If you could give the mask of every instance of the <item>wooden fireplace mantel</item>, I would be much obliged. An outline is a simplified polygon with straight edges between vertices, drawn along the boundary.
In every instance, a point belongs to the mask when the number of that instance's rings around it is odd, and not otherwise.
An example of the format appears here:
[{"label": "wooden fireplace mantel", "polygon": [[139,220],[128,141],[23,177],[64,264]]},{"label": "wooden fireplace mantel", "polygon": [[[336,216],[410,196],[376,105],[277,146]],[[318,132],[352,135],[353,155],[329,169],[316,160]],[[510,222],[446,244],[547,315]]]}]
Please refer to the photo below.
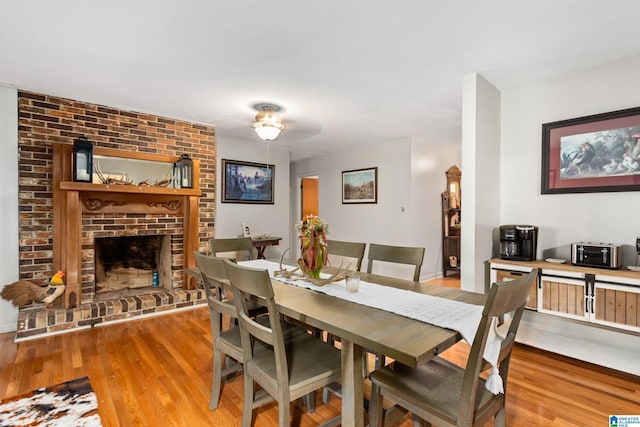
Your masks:
[{"label": "wooden fireplace mantel", "polygon": [[[194,188],[184,189],[138,185],[96,184],[72,181],[73,146],[69,144],[53,144],[53,270],[65,270],[66,288],[64,302],[66,309],[80,304],[82,280],[82,214],[101,213],[109,214],[117,213],[169,214],[183,217],[183,286],[188,289],[192,282],[186,274],[187,268],[195,266],[194,252],[198,250],[199,198],[201,194],[199,187],[199,160],[193,159],[194,178]],[[147,160],[170,163],[176,162],[180,157],[117,150],[95,147],[93,154],[128,159]]]}]

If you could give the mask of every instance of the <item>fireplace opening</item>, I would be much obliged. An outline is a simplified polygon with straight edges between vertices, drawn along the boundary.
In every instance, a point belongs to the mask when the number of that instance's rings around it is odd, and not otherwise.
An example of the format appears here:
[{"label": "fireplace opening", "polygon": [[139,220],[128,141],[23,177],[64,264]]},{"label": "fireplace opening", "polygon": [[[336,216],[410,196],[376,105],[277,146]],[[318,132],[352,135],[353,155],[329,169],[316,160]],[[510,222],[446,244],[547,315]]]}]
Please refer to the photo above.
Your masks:
[{"label": "fireplace opening", "polygon": [[171,268],[170,235],[145,235],[143,236],[127,236],[95,238],[94,244],[95,290],[96,300],[107,300],[112,298],[133,296],[163,291],[171,288]]}]

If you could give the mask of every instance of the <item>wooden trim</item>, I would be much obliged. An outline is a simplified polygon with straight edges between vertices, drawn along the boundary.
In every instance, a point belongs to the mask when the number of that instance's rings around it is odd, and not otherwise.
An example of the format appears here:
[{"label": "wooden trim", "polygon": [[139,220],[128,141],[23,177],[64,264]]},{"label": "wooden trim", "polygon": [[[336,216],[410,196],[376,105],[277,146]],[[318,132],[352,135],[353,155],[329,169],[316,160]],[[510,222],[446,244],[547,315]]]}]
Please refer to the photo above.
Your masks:
[{"label": "wooden trim", "polygon": [[107,184],[97,184],[68,181],[63,181],[59,183],[59,189],[62,191],[84,191],[99,192],[118,193],[141,194],[166,194],[186,196],[201,196],[201,190],[197,189],[183,189],[163,187],[129,185]]},{"label": "wooden trim", "polygon": [[[66,225],[60,218],[64,218],[64,212],[66,208],[66,203],[67,192],[62,192],[57,188],[56,183],[60,182],[65,179],[64,172],[71,170],[71,166],[66,166],[63,164],[67,161],[68,157],[63,155],[63,145],[59,144],[53,144],[53,157],[60,160],[53,163],[53,189],[52,193],[53,215],[53,240],[52,244],[53,252],[52,260],[54,270],[63,269],[65,256],[64,255],[65,246],[63,245]],[[68,284],[68,277],[66,281]]]},{"label": "wooden trim", "polygon": [[127,159],[144,160],[161,162],[170,163],[174,163],[178,161],[180,157],[178,156],[163,155],[148,153],[131,151],[127,151],[109,148],[99,147],[94,147],[94,155],[98,155],[108,157],[115,157]]},{"label": "wooden trim", "polygon": [[[82,279],[82,213],[123,213],[166,214],[183,217],[183,286],[187,289],[194,289],[197,285],[195,280],[186,275],[187,268],[196,266],[193,253],[199,249],[198,231],[199,221],[199,198],[201,194],[199,187],[199,161],[194,159],[194,189],[179,189],[162,187],[82,183],[72,181],[72,166],[73,146],[69,144],[53,144],[53,268],[65,271],[66,277],[65,308],[71,308],[81,303]],[[177,161],[180,157],[140,153],[95,147],[94,154],[132,159],[157,161],[171,163]]]},{"label": "wooden trim", "polygon": [[184,249],[183,260],[183,286],[187,289],[196,289],[198,285],[197,280],[192,276],[187,274],[187,269],[195,267],[196,265],[194,252],[198,251],[199,241],[198,228],[199,230],[199,202],[198,197],[193,196],[189,197],[185,197],[185,203],[183,215],[183,226],[184,240],[183,245]]},{"label": "wooden trim", "polygon": [[82,214],[80,196],[78,192],[69,192],[66,197],[66,207],[64,215],[64,232],[63,236],[58,236],[63,238],[63,248],[62,270],[65,271],[66,286],[65,293],[65,308],[73,307],[73,302],[79,303],[81,301],[82,273],[81,261],[82,245]]},{"label": "wooden trim", "polygon": [[622,268],[616,269],[610,269],[590,267],[580,266],[574,266],[569,262],[562,264],[549,263],[543,260],[527,261],[518,261],[506,260],[498,258],[494,258],[488,261],[493,264],[513,265],[523,267],[541,269],[543,274],[544,274],[551,270],[555,270],[563,272],[575,272],[585,274],[593,274],[597,275],[599,281],[601,276],[607,276],[632,279],[640,281],[640,273]]}]

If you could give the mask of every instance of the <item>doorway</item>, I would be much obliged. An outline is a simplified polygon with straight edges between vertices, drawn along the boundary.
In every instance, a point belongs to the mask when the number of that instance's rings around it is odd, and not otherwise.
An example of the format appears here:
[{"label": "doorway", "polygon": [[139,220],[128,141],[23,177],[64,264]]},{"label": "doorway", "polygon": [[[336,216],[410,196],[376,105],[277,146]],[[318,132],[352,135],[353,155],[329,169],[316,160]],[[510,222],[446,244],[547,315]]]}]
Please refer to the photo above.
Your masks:
[{"label": "doorway", "polygon": [[301,215],[300,219],[303,219],[309,215],[319,216],[319,178],[316,176],[311,176],[309,177],[305,177],[301,179]]}]

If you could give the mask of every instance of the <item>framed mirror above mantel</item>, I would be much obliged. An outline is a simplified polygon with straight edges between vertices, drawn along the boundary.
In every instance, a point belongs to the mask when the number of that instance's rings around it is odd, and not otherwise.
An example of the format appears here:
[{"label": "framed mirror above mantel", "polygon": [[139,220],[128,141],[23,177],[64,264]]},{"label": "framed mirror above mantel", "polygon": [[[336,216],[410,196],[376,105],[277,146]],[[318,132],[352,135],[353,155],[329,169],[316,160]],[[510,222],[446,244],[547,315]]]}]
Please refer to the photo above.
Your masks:
[{"label": "framed mirror above mantel", "polygon": [[[97,160],[93,165],[103,163],[102,175],[118,176],[113,183],[96,183],[95,176],[92,182],[73,182],[73,144],[53,144],[53,268],[66,271],[65,307],[70,308],[78,305],[86,299],[91,299],[92,294],[83,291],[83,270],[93,272],[86,253],[88,243],[94,244],[91,236],[109,234],[133,235],[150,231],[129,222],[135,221],[144,222],[144,215],[159,217],[161,222],[152,226],[165,233],[162,222],[172,223],[182,231],[175,241],[183,250],[176,254],[173,269],[182,268],[182,287],[191,288],[197,286],[186,273],[186,268],[195,267],[194,252],[198,250],[199,200],[201,193],[199,186],[199,159],[193,159],[192,188],[175,188],[162,182],[174,164],[180,160],[180,156],[172,156],[95,147],[93,153]],[[109,222],[121,222],[104,231],[92,224],[83,226],[83,222],[90,223],[91,219],[101,215],[109,217]]]},{"label": "framed mirror above mantel", "polygon": [[[147,192],[160,194],[166,191],[170,194],[180,194],[184,191],[198,190],[190,193],[199,194],[199,159],[193,159],[193,185],[189,188],[177,188],[170,182],[171,170],[174,164],[179,161],[182,157],[139,152],[135,152],[99,147],[93,148],[93,177],[92,182],[74,182],[73,177],[73,146],[69,144],[54,144],[54,176],[58,170],[60,182],[64,182],[68,188],[72,183],[82,189],[87,185],[111,185],[123,188],[118,189],[113,187],[108,191],[135,192]],[[101,182],[99,175],[109,178],[113,178],[113,182]],[[55,147],[59,147],[57,161]],[[95,189],[99,187],[90,187]]]}]

